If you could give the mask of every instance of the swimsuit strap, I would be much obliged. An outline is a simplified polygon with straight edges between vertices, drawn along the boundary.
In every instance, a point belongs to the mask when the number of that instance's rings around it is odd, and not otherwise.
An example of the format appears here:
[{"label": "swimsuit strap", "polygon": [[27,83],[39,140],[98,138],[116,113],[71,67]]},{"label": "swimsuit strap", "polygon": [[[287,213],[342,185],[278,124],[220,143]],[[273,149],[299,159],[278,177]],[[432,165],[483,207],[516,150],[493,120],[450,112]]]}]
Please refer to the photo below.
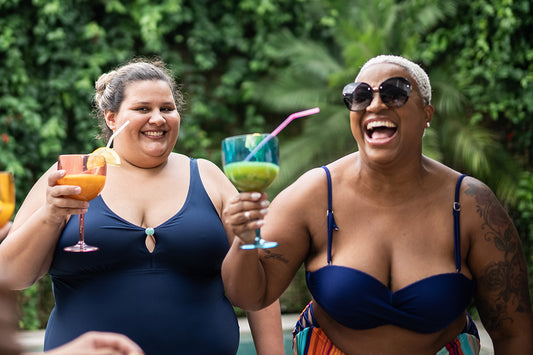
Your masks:
[{"label": "swimsuit strap", "polygon": [[332,187],[330,171],[326,166],[322,166],[326,173],[327,178],[328,194],[328,199],[327,220],[328,234],[327,257],[327,261],[328,265],[331,264],[331,258],[332,238],[333,230],[338,230],[338,227],[335,222],[332,207]]},{"label": "swimsuit strap", "polygon": [[459,201],[460,193],[460,189],[461,183],[466,174],[459,175],[456,185],[455,192],[455,200],[453,206],[454,235],[454,248],[455,260],[457,272],[461,271],[461,264],[460,241],[460,209],[461,209]]}]

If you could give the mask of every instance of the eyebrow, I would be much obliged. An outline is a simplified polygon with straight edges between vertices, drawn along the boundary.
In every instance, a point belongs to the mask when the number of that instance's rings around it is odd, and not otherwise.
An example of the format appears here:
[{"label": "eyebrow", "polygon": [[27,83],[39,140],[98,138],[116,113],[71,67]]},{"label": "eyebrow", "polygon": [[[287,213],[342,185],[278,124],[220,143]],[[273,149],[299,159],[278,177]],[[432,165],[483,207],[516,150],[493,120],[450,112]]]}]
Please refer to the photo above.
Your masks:
[{"label": "eyebrow", "polygon": [[[134,105],[151,105],[154,103],[150,101],[135,101],[131,103]],[[175,102],[173,101],[167,101],[163,102],[157,104],[159,105],[175,105]]]}]

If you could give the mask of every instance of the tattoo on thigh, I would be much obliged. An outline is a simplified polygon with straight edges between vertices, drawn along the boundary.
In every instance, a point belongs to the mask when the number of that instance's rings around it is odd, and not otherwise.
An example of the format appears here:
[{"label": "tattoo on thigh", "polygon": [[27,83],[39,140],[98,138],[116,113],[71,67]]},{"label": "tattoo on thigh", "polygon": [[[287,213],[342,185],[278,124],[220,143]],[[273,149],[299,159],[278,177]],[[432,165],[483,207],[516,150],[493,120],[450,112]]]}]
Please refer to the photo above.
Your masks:
[{"label": "tattoo on thigh", "polygon": [[512,322],[511,312],[530,312],[527,278],[527,269],[521,253],[520,242],[516,230],[513,226],[511,221],[498,201],[490,190],[470,183],[465,193],[475,197],[477,212],[482,220],[482,229],[485,233],[484,238],[487,242],[491,242],[502,254],[502,259],[497,262],[493,262],[487,265],[478,281],[491,293],[491,298],[497,301],[492,304],[477,304],[486,316],[484,320],[488,329],[496,329],[504,322],[508,321]]}]

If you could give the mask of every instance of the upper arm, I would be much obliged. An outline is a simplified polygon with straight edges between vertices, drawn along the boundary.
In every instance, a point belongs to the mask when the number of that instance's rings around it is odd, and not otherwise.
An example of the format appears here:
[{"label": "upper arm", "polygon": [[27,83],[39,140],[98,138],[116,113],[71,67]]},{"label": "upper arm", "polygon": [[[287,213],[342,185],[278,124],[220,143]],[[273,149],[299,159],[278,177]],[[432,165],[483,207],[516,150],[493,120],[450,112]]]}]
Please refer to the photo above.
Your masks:
[{"label": "upper arm", "polygon": [[[310,222],[315,216],[313,211],[316,210],[316,184],[320,184],[324,178],[315,169],[305,174],[275,197],[269,208],[269,212],[265,218],[265,223],[261,230],[261,234],[264,239],[279,242],[278,247],[260,251],[262,263],[268,276],[268,294],[266,298],[271,301],[280,296],[288,286],[298,270],[308,257],[311,247]],[[325,219],[325,209],[323,214]]]},{"label": "upper arm", "polygon": [[527,275],[527,267],[517,231],[511,219],[496,197],[488,187],[475,179],[469,178],[464,191],[468,205],[467,212],[470,241],[470,249],[468,255],[468,264],[476,281],[476,305],[483,323],[492,338],[508,337],[525,328],[532,332],[532,314]]}]

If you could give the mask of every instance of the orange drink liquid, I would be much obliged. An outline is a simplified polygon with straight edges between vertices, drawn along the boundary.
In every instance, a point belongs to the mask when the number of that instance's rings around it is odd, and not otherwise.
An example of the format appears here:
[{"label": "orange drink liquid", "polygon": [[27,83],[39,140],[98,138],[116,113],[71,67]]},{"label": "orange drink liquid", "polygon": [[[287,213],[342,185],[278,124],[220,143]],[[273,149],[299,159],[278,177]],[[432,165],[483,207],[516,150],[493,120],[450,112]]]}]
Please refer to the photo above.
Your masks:
[{"label": "orange drink liquid", "polygon": [[67,197],[79,200],[89,201],[95,198],[102,190],[105,184],[106,177],[103,175],[81,174],[69,174],[58,180],[57,183],[61,185],[70,185],[77,186],[81,187],[81,193],[77,195],[71,195]]},{"label": "orange drink liquid", "polygon": [[11,218],[14,212],[15,208],[15,191],[14,178],[12,173],[6,172],[0,172],[0,228],[4,226]]},{"label": "orange drink liquid", "polygon": [[11,218],[14,212],[15,208],[15,203],[9,203],[1,202],[0,200],[0,228],[4,226]]}]

